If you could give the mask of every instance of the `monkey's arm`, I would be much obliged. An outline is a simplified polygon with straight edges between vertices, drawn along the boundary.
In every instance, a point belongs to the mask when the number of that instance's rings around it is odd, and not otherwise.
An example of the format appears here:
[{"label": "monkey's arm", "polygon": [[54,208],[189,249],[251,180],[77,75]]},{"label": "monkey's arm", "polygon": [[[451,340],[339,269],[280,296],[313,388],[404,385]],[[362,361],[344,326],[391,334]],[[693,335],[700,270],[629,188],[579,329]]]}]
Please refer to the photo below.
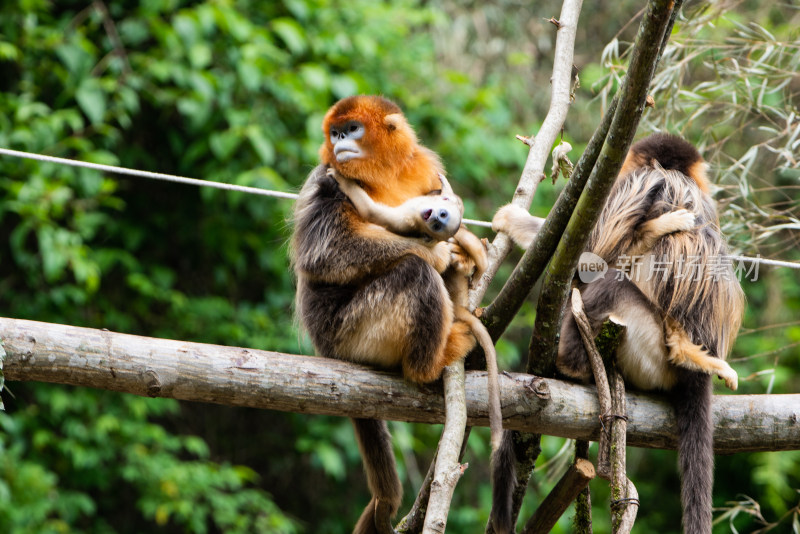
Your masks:
[{"label": "monkey's arm", "polygon": [[[392,232],[401,233],[413,231],[424,231],[428,230],[423,219],[419,215],[420,210],[425,207],[426,201],[432,201],[437,197],[414,197],[398,207],[391,207],[376,202],[353,180],[343,177],[333,169],[328,169],[327,175],[334,178],[339,186],[354,205],[359,214],[369,221],[385,227]],[[485,272],[488,266],[488,259],[485,247],[478,237],[460,225],[453,238],[455,242],[465,252],[465,258],[457,251],[457,257],[463,257],[462,261],[464,265],[456,266],[457,270],[464,272],[472,272],[472,267],[465,264],[474,263],[474,274],[480,276]],[[443,191],[454,197],[452,189],[444,176],[440,175]]]},{"label": "monkey's arm", "polygon": [[443,272],[450,263],[450,251],[447,243],[426,243],[422,240],[398,235],[378,225],[368,222],[362,218],[337,185],[334,179],[326,175],[326,166],[320,165],[312,172],[301,191],[295,207],[294,224],[295,228],[291,245],[293,260],[296,268],[311,280],[327,283],[346,284],[385,271],[401,257],[410,254],[418,256],[431,265],[439,272]]},{"label": "monkey's arm", "polygon": [[500,208],[494,217],[492,223],[492,229],[496,232],[502,232],[507,234],[517,245],[526,250],[530,246],[543,223],[544,219],[530,215],[525,209],[511,204]]},{"label": "monkey's arm", "polygon": [[354,205],[359,214],[366,220],[384,227],[393,233],[406,234],[419,229],[419,224],[416,207],[408,201],[400,206],[392,207],[375,202],[355,181],[344,177],[331,168],[327,171],[329,176],[334,177],[341,189]]},{"label": "monkey's arm", "polygon": [[646,221],[637,229],[634,242],[628,252],[628,256],[637,256],[645,254],[652,250],[657,240],[666,235],[676,232],[690,230],[695,227],[695,223],[696,217],[694,213],[685,209],[679,209],[674,211],[668,212],[658,217]]}]

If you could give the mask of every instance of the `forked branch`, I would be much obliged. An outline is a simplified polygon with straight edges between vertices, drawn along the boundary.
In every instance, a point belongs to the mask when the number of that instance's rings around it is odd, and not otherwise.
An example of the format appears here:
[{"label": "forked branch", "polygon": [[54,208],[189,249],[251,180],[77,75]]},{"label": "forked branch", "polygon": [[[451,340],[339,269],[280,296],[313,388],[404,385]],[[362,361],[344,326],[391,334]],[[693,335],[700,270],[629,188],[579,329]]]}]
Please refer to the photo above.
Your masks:
[{"label": "forked branch", "polygon": [[[626,445],[627,415],[624,382],[615,365],[612,355],[608,353],[606,359],[609,363],[605,366],[601,355],[597,348],[590,324],[585,314],[583,302],[579,290],[573,288],[571,303],[573,315],[577,324],[585,348],[588,353],[596,384],[598,397],[601,407],[601,420],[602,430],[598,453],[598,474],[611,482],[611,491],[612,529],[615,534],[627,534],[632,530],[639,504],[637,492],[634,485],[626,476]],[[618,329],[616,333],[617,339],[622,331]]]}]

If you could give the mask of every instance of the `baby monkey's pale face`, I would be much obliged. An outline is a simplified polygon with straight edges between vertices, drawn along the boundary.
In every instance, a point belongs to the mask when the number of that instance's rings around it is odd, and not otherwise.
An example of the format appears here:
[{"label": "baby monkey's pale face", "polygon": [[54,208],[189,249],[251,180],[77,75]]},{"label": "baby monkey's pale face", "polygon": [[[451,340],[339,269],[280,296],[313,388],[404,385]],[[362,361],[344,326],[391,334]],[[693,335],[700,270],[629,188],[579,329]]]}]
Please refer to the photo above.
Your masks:
[{"label": "baby monkey's pale face", "polygon": [[418,204],[419,215],[423,224],[422,230],[435,240],[444,241],[455,235],[461,224],[461,206],[456,197],[440,195],[433,196],[418,197],[409,201]]}]

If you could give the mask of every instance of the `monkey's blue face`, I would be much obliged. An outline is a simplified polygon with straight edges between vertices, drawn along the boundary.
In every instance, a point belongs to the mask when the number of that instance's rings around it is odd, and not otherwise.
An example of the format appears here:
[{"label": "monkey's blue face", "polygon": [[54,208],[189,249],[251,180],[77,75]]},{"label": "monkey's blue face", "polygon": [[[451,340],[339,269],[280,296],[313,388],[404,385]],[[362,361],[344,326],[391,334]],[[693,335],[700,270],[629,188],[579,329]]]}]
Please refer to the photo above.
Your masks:
[{"label": "monkey's blue face", "polygon": [[333,125],[330,129],[330,140],[333,146],[333,152],[338,163],[344,163],[351,160],[364,157],[364,151],[359,142],[363,137],[365,133],[365,128],[362,122],[356,121],[349,121],[342,124]]}]

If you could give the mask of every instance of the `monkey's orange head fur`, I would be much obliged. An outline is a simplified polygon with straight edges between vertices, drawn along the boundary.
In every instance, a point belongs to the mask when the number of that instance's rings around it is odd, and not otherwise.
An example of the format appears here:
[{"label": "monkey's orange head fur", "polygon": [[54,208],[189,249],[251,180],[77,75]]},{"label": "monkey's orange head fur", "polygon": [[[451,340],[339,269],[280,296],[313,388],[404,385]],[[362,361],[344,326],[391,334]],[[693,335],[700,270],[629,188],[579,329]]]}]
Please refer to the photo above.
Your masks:
[{"label": "monkey's orange head fur", "polygon": [[[426,194],[442,187],[437,175],[443,171],[438,155],[419,144],[415,133],[398,106],[386,98],[372,95],[361,95],[342,99],[328,110],[321,125],[325,139],[319,151],[321,163],[331,166],[344,176],[357,180],[374,200],[390,205],[398,205],[410,198]],[[351,146],[357,145],[357,150],[348,157],[337,156],[335,145],[339,138],[348,138],[348,130],[355,133],[346,142]]]}]

